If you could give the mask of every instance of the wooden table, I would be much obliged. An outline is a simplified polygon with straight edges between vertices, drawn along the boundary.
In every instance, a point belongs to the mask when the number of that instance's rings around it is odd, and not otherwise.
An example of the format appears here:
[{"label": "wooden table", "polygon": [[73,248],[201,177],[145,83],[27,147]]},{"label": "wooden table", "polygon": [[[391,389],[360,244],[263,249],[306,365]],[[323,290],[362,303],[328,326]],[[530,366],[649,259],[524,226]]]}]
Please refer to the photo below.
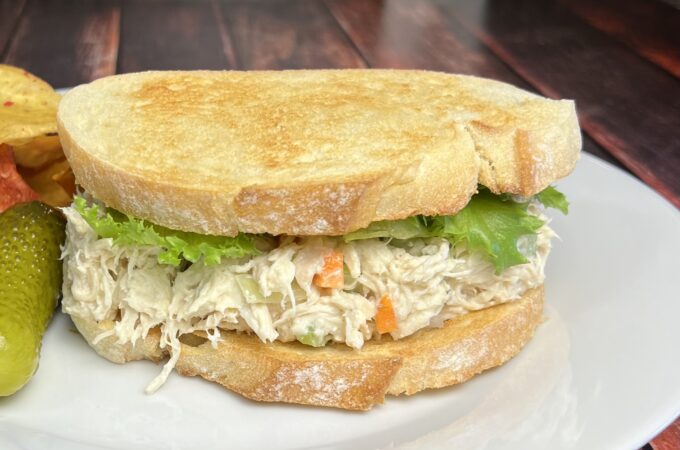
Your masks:
[{"label": "wooden table", "polygon": [[[56,0],[0,0],[0,61],[26,68],[57,87],[73,86],[108,74],[154,69],[252,69],[381,67],[430,69],[478,75],[502,80],[547,96],[576,99],[584,135],[584,150],[628,170],[680,208],[680,11],[669,3],[647,0],[522,0],[384,0],[200,1],[123,0],[101,1]],[[650,444],[655,449],[680,449],[680,422]]]}]

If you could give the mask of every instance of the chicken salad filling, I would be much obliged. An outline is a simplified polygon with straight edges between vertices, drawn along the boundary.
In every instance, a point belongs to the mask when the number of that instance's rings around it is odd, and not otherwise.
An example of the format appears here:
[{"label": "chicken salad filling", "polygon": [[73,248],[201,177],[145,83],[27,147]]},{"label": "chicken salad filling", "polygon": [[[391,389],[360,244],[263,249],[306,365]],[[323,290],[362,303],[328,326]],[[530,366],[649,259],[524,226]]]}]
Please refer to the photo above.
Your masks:
[{"label": "chicken salad filling", "polygon": [[64,277],[62,308],[66,313],[99,322],[114,321],[113,329],[96,337],[96,341],[113,335],[120,344],[136,343],[156,327],[161,331],[161,347],[169,350],[171,357],[161,373],[146,390],[152,392],[162,385],[179,357],[181,349],[179,336],[202,331],[214,346],[225,332],[250,332],[264,342],[297,341],[317,348],[333,341],[359,350],[367,340],[385,335],[399,340],[423,328],[443,326],[444,321],[463,314],[520,298],[525,291],[543,283],[545,264],[554,234],[537,203],[526,206],[527,213],[541,221],[535,233],[517,240],[517,249],[525,258],[525,263],[512,265],[499,272],[493,262],[481,252],[471,250],[468,241],[455,242],[438,236],[401,239],[378,237],[350,240],[339,237],[283,237],[269,239],[269,245],[255,255],[223,256],[210,265],[204,256],[194,262],[175,265],[158,262],[163,248],[152,245],[118,245],[111,237],[102,237],[74,206],[62,210],[68,219],[66,244],[63,249]]}]

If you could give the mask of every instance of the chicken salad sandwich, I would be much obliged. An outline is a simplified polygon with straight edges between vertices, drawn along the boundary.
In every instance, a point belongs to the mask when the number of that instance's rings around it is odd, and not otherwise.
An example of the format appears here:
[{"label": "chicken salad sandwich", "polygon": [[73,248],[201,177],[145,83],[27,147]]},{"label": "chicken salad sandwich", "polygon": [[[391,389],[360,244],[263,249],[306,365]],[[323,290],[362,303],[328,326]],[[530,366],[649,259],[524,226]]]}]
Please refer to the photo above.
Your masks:
[{"label": "chicken salad sandwich", "polygon": [[363,410],[383,401],[386,394],[399,395],[459,383],[514,356],[531,337],[542,316],[544,268],[553,235],[545,208],[567,209],[566,199],[550,184],[571,172],[578,158],[581,140],[573,102],[545,99],[502,83],[473,77],[420,71],[367,70],[264,72],[150,72],[109,77],[74,89],[64,96],[58,111],[59,136],[82,193],[63,211],[67,219],[62,307],[89,343],[101,356],[118,363],[141,359],[167,362],[146,392],[158,390],[173,370],[214,381],[249,398]]}]

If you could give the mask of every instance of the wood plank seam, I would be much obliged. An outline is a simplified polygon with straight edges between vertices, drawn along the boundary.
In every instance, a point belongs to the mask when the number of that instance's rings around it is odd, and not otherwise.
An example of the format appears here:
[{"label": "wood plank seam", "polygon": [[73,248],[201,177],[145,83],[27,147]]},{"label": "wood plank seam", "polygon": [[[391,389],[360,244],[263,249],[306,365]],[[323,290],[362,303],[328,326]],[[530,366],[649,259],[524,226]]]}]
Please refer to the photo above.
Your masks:
[{"label": "wood plank seam", "polygon": [[207,1],[192,2],[181,0],[149,0],[142,2],[131,0],[124,0],[121,12],[121,35],[117,69],[117,73],[135,72],[147,70],[222,70],[230,68],[225,52],[215,11],[211,3]]},{"label": "wood plank seam", "polygon": [[288,2],[245,2],[225,3],[221,14],[241,69],[269,70],[274,69],[296,69],[347,68],[366,67],[366,63],[361,53],[357,52],[352,42],[337,24],[334,18],[320,1],[295,0]]},{"label": "wood plank seam", "polygon": [[19,12],[8,36],[7,42],[5,44],[0,54],[0,61],[5,61],[10,51],[16,40],[15,37],[20,25],[24,18],[24,15],[28,8],[29,0],[24,0]]},{"label": "wood plank seam", "polygon": [[230,32],[224,20],[224,12],[217,0],[211,0],[213,10],[223,48],[223,51],[227,60],[228,66],[238,69],[242,68],[243,66],[242,62],[237,58],[237,54],[233,42],[234,37]]},{"label": "wood plank seam", "polygon": [[367,57],[360,48],[340,22],[338,18],[328,4],[327,0],[322,1],[324,7],[330,16],[333,20],[336,26],[341,32],[345,37],[355,51],[358,56],[364,61],[365,67],[370,68],[372,67]]},{"label": "wood plank seam", "polygon": [[[120,6],[113,6],[109,12],[94,17],[84,25],[81,31],[81,46],[76,49],[76,57],[79,62],[79,66],[90,68],[89,72],[84,74],[87,79],[92,80],[106,76],[115,74],[116,72],[120,40],[120,31],[121,13]],[[102,29],[107,26],[111,26],[109,32],[101,39],[98,35]]]}]

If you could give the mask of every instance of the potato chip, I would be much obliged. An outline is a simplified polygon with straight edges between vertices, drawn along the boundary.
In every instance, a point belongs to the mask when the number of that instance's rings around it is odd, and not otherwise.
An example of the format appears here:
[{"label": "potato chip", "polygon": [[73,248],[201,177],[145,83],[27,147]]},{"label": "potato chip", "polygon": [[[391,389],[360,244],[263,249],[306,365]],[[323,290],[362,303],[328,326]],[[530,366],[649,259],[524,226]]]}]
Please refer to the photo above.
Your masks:
[{"label": "potato chip", "polygon": [[39,168],[60,159],[64,157],[58,135],[43,135],[33,138],[13,141],[13,145],[17,165],[32,168]]},{"label": "potato chip", "polygon": [[75,194],[76,188],[75,177],[71,168],[67,164],[67,167],[59,172],[55,173],[52,177],[53,181],[60,185],[65,192],[71,197]]},{"label": "potato chip", "polygon": [[60,96],[49,84],[22,69],[6,65],[0,65],[0,143],[15,144],[19,145],[27,143],[23,140],[56,133],[56,111]]},{"label": "potato chip", "polygon": [[71,203],[72,199],[72,192],[67,192],[60,183],[54,180],[64,177],[63,173],[70,171],[67,159],[63,158],[41,169],[30,169],[19,167],[19,171],[30,187],[38,193],[40,200],[52,206],[57,207],[65,206]]}]

